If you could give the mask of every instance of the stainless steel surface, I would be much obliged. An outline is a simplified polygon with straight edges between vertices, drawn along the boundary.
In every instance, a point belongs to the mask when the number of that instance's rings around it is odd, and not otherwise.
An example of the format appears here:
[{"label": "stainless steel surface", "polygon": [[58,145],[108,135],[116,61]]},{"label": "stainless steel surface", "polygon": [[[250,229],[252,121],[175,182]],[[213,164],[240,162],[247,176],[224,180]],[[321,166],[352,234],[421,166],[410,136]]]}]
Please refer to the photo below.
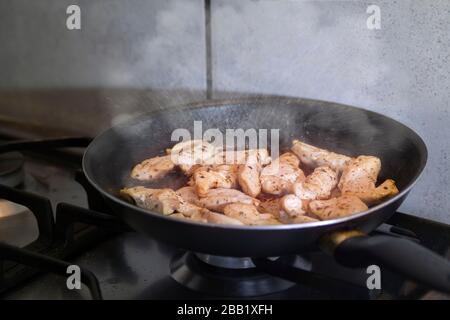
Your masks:
[{"label": "stainless steel surface", "polygon": [[24,173],[23,169],[24,159],[22,154],[18,152],[10,152],[8,153],[0,154],[0,184],[12,187],[16,187],[23,183],[24,179]]},{"label": "stainless steel surface", "polygon": [[219,267],[229,269],[243,269],[254,268],[255,266],[250,258],[240,258],[220,256],[205,254],[196,253],[195,255],[202,261],[208,264]]}]

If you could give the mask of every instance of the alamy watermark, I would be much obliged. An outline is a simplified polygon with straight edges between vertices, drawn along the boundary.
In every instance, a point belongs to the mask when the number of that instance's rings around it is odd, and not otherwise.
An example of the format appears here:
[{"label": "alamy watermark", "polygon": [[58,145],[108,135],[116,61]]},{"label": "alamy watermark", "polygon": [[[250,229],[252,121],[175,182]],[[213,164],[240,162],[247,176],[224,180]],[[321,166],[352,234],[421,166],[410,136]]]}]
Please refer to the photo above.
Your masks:
[{"label": "alamy watermark", "polygon": [[72,4],[74,5],[69,5],[66,10],[66,14],[69,16],[66,19],[66,26],[68,30],[80,30],[81,28],[81,8],[77,5]]},{"label": "alamy watermark", "polygon": [[371,265],[367,267],[366,272],[369,275],[366,281],[366,285],[369,290],[372,290],[381,289],[381,270],[379,266],[375,265]]},{"label": "alamy watermark", "polygon": [[366,12],[369,16],[366,21],[367,28],[370,30],[377,30],[381,29],[381,10],[379,6],[377,5],[371,5],[367,7]]},{"label": "alamy watermark", "polygon": [[279,157],[279,146],[280,142],[279,129],[259,129],[251,128],[247,129],[237,128],[228,128],[222,131],[217,128],[210,128],[203,131],[203,121],[193,121],[193,135],[187,128],[179,128],[174,130],[171,135],[171,142],[178,142],[171,151],[172,161],[178,164],[209,164],[213,165],[224,164],[244,164],[249,154],[234,152],[239,151],[263,149],[269,149],[273,160]]},{"label": "alamy watermark", "polygon": [[75,289],[80,290],[81,288],[81,270],[79,266],[77,265],[71,265],[67,267],[66,272],[66,273],[70,275],[68,276],[66,281],[66,285],[69,290],[73,290]]}]

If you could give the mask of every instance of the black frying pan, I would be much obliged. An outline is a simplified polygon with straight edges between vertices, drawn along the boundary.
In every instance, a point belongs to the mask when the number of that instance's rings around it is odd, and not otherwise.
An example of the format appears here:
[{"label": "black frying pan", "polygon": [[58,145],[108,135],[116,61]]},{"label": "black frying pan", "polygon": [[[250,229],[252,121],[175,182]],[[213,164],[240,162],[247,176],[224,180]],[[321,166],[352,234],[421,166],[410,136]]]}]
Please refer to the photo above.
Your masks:
[{"label": "black frying pan", "polygon": [[[373,263],[396,270],[423,283],[444,291],[450,291],[450,264],[442,258],[412,242],[387,236],[369,237],[365,235],[390,217],[404,200],[424,168],[427,157],[426,146],[420,137],[412,130],[398,122],[380,114],[340,104],[310,100],[275,97],[202,102],[176,109],[171,109],[141,116],[133,120],[110,129],[95,138],[86,150],[83,161],[83,168],[90,183],[101,193],[117,215],[136,230],[162,241],[190,251],[224,256],[247,257],[266,257],[292,254],[321,247],[330,251],[338,261],[348,266],[366,266]],[[170,140],[172,131],[178,128],[185,128],[192,132],[194,120],[202,120],[204,131],[209,128],[217,128],[224,132],[228,128],[280,129],[280,147],[289,148],[293,139],[297,138],[314,145],[352,156],[363,154],[378,156],[383,163],[379,179],[394,178],[400,191],[398,195],[362,213],[340,219],[306,224],[266,226],[229,226],[197,223],[168,217],[141,209],[121,199],[117,193],[122,187],[140,184],[129,178],[131,167],[147,158],[161,154],[175,143]],[[170,179],[163,179],[162,185],[170,186]]]}]

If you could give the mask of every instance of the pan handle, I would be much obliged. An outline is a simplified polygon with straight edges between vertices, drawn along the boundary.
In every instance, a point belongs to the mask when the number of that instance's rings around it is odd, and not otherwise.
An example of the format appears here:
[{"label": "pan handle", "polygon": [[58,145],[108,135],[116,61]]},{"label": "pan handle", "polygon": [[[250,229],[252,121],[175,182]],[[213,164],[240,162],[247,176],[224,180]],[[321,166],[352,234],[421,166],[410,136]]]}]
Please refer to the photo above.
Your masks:
[{"label": "pan handle", "polygon": [[331,253],[340,264],[349,267],[366,267],[373,264],[386,268],[404,275],[412,280],[426,286],[443,292],[450,293],[450,261],[442,257],[430,250],[412,241],[400,238],[382,235],[372,236],[368,236],[356,230],[340,231],[329,234],[323,237],[321,241],[322,248]]}]

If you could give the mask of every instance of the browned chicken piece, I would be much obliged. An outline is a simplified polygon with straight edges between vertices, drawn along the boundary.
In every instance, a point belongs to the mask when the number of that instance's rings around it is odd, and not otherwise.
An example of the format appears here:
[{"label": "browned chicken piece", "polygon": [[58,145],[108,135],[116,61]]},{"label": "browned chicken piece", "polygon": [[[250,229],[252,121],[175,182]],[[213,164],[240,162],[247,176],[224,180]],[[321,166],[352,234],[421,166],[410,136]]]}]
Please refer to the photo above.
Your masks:
[{"label": "browned chicken piece", "polygon": [[224,214],[213,212],[206,209],[202,209],[202,211],[198,212],[193,215],[189,217],[184,217],[189,220],[193,221],[205,223],[221,224],[234,225],[244,225],[241,221],[234,219],[224,215]]},{"label": "browned chicken piece", "polygon": [[122,189],[120,192],[121,195],[128,200],[133,202],[139,207],[160,213],[166,215],[174,213],[179,207],[182,200],[173,190],[167,188],[161,189],[152,189],[139,186],[138,187],[126,188]]},{"label": "browned chicken piece", "polygon": [[368,205],[372,205],[377,203],[388,197],[394,196],[399,192],[393,180],[389,179],[384,182],[378,187],[376,187],[376,183],[381,167],[381,162],[379,158],[372,156],[360,156],[351,161],[346,167],[343,172],[338,187],[343,195],[354,195],[358,197]]},{"label": "browned chicken piece", "polygon": [[198,212],[189,217],[190,220],[198,222],[206,223],[208,222],[203,211],[199,211],[201,212]]},{"label": "browned chicken piece", "polygon": [[203,165],[207,163],[210,159],[214,157],[217,151],[215,147],[211,144],[205,141],[201,140],[189,140],[177,144],[170,150],[170,154],[172,162],[178,166],[182,172],[188,175],[192,174],[192,167],[196,165]]},{"label": "browned chicken piece", "polygon": [[176,210],[178,212],[188,217],[191,217],[199,213],[202,213],[204,209],[204,208],[198,206],[188,202],[181,200]]},{"label": "browned chicken piece", "polygon": [[138,164],[133,168],[131,173],[131,177],[143,181],[152,181],[160,179],[173,170],[175,165],[172,161],[170,155],[164,156],[159,156],[147,159]]},{"label": "browned chicken piece", "polygon": [[294,140],[291,150],[298,156],[302,163],[312,168],[323,166],[327,166],[331,168],[339,173],[343,171],[346,165],[352,158],[345,155],[339,154],[304,143],[298,140]]},{"label": "browned chicken piece", "polygon": [[280,212],[282,209],[280,205],[280,203],[279,198],[272,198],[274,199],[269,199],[261,201],[260,202],[259,206],[257,208],[260,213],[269,213],[278,218],[280,217]]},{"label": "browned chicken piece", "polygon": [[188,217],[187,217],[181,213],[172,213],[174,214],[170,214],[169,216],[175,218],[184,219],[188,219]]},{"label": "browned chicken piece", "polygon": [[254,205],[250,204],[236,203],[225,205],[224,210],[224,214],[229,217],[236,219],[247,225],[266,225],[281,224],[273,215],[266,213],[259,213],[257,209]]},{"label": "browned chicken piece", "polygon": [[244,192],[248,195],[252,197],[256,197],[260,194],[261,190],[260,173],[262,167],[262,163],[261,163],[257,153],[255,151],[254,153],[250,153],[247,159],[245,164],[240,166],[238,174],[238,180],[239,184]]},{"label": "browned chicken piece", "polygon": [[350,195],[344,195],[338,198],[334,198],[327,200],[314,200],[309,203],[309,210],[312,215],[317,216],[321,220],[328,220],[342,217],[354,214],[368,210],[368,206],[357,197]]},{"label": "browned chicken piece", "polygon": [[302,199],[293,194],[283,196],[279,201],[280,201],[280,206],[290,217],[294,217],[305,214],[305,212],[303,204]]},{"label": "browned chicken piece", "polygon": [[201,167],[195,170],[193,174],[193,180],[195,189],[198,196],[202,197],[206,196],[210,189],[221,188],[237,188],[238,184],[237,182],[238,170],[238,165],[219,165],[217,166],[207,166]]},{"label": "browned chicken piece", "polygon": [[139,207],[167,215],[177,212],[189,217],[203,210],[203,208],[183,200],[181,196],[171,189],[166,188],[162,189],[152,189],[140,186],[136,187],[122,189],[120,193],[125,198],[132,201]]},{"label": "browned chicken piece", "polygon": [[354,192],[358,192],[373,188],[377,180],[378,175],[381,169],[381,162],[379,158],[372,156],[358,156],[358,157],[349,162],[347,166],[344,169],[338,185],[339,189],[344,193],[349,191]]},{"label": "browned chicken piece", "polygon": [[193,186],[188,186],[178,189],[176,192],[183,200],[189,203],[196,205],[200,205],[199,198]]},{"label": "browned chicken piece", "polygon": [[334,187],[330,194],[330,198],[334,198],[339,197],[342,195],[340,190],[336,185],[335,189]]},{"label": "browned chicken piece", "polygon": [[338,177],[336,172],[329,167],[325,166],[321,166],[314,169],[314,170],[304,181],[295,183],[293,186],[293,191],[298,198],[306,200],[325,199],[330,198],[331,192],[337,185],[338,181]]},{"label": "browned chicken piece", "polygon": [[218,213],[207,210],[206,212],[205,210],[204,216],[207,222],[212,223],[218,224],[237,225],[244,225],[244,223],[239,220],[232,217],[227,216],[223,214]]},{"label": "browned chicken piece", "polygon": [[275,195],[280,195],[292,192],[293,183],[301,181],[305,178],[303,171],[299,167],[299,160],[293,153],[284,153],[270,164],[263,168],[260,174],[261,187],[264,192]]},{"label": "browned chicken piece", "polygon": [[395,181],[391,179],[387,179],[381,184],[377,187],[366,191],[358,192],[346,192],[345,195],[353,195],[359,198],[368,205],[374,205],[379,203],[383,200],[392,197],[400,192],[396,186]]},{"label": "browned chicken piece", "polygon": [[320,221],[320,220],[304,215],[300,215],[295,217],[290,220],[289,221],[290,224],[301,224],[305,223],[316,222]]},{"label": "browned chicken piece", "polygon": [[202,206],[210,210],[218,212],[223,212],[223,208],[228,204],[233,203],[244,203],[248,204],[259,205],[259,200],[251,197],[238,190],[232,189],[228,189],[218,188],[218,189],[210,189],[206,196],[200,199]]}]

